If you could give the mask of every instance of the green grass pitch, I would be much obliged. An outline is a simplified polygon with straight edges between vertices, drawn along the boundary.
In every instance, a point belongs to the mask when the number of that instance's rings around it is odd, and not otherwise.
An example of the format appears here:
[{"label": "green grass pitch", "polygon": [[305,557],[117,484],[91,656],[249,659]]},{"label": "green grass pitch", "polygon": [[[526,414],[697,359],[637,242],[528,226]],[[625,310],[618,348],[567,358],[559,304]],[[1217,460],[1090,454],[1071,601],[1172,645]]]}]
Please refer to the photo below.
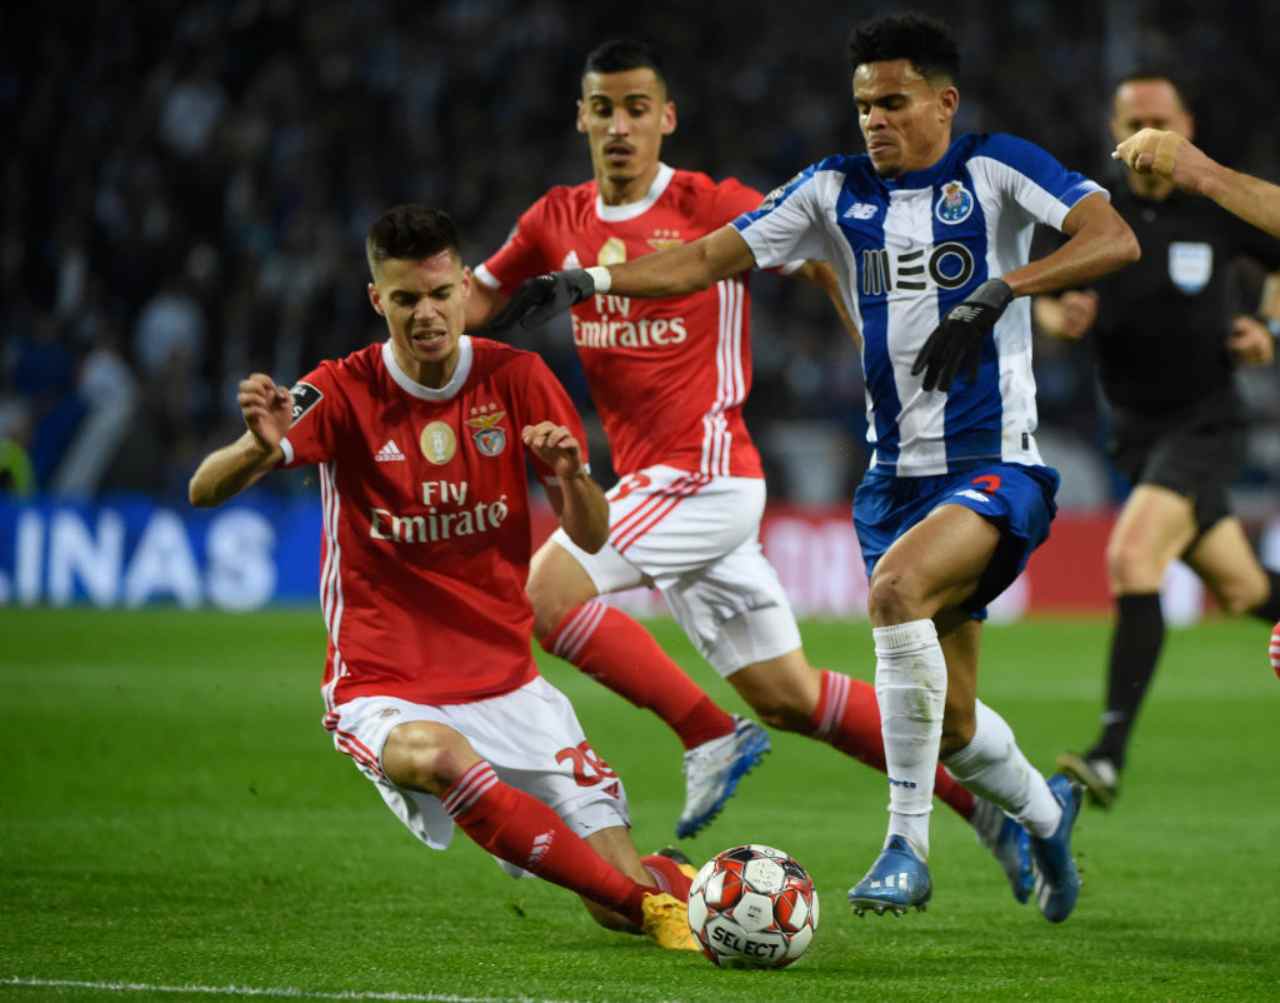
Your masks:
[{"label": "green grass pitch", "polygon": [[[901,918],[852,918],[844,896],[880,848],[887,797],[883,777],[811,740],[776,734],[774,751],[711,828],[685,846],[696,860],[737,842],[758,841],[786,848],[814,874],[823,904],[820,930],[806,958],[784,972],[718,971],[697,955],[676,955],[595,927],[568,893],[536,881],[513,882],[461,835],[446,855],[417,844],[321,730],[318,685],[324,637],[316,609],[238,616],[161,610],[134,613],[0,609],[3,809],[0,816],[0,1000],[227,999],[286,989],[296,998],[765,1001],[876,1000],[1249,1000],[1280,997],[1280,685],[1266,665],[1266,631],[1260,624],[1214,622],[1171,634],[1116,811],[1085,811],[1075,841],[1086,882],[1075,916],[1058,928],[1013,901],[995,865],[945,806],[933,815],[934,900],[928,912]],[[1091,738],[1098,710],[1107,626],[1103,621],[1043,620],[987,630],[981,694],[1008,718],[1033,763],[1049,769],[1056,753]],[[625,778],[642,851],[669,843],[682,798],[678,743],[660,724],[557,661],[544,659],[546,675],[569,694],[595,747]],[[866,624],[809,623],[803,630],[812,661],[871,678],[870,636]],[[723,703],[742,707],[670,623],[656,622],[657,636]]]}]

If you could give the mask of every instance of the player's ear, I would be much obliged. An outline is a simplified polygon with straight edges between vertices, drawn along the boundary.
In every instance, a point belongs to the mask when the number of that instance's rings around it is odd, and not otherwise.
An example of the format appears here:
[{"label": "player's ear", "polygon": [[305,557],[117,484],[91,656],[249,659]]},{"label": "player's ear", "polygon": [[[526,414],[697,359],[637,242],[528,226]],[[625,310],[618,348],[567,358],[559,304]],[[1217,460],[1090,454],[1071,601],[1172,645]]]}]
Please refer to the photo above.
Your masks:
[{"label": "player's ear", "polygon": [[385,316],[385,312],[381,300],[380,293],[376,285],[371,281],[367,286],[368,297],[373,308],[376,313],[381,316]]},{"label": "player's ear", "polygon": [[586,134],[587,130],[585,118],[586,114],[586,105],[584,101],[580,99],[577,102],[577,107],[575,127],[577,132]]},{"label": "player's ear", "polygon": [[468,298],[471,292],[473,284],[473,273],[470,267],[463,265],[462,274],[462,297],[464,301]]},{"label": "player's ear", "polygon": [[664,106],[662,114],[661,131],[661,135],[670,135],[676,130],[677,124],[677,115],[675,101],[667,101]]},{"label": "player's ear", "polygon": [[944,121],[950,122],[954,117],[958,109],[960,98],[958,90],[954,85],[949,84],[938,91],[938,103]]}]

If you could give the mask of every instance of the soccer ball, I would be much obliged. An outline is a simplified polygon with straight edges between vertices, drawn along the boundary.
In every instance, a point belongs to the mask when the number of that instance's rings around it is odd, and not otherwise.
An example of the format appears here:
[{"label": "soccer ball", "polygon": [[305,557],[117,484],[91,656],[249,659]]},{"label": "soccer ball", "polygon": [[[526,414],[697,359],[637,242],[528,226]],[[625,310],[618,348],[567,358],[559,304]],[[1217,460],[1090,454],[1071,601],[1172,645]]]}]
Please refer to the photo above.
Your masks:
[{"label": "soccer ball", "polygon": [[798,959],[810,945],[819,920],[819,897],[807,872],[785,852],[763,845],[751,844],[729,848],[708,861],[693,879],[688,898],[688,921],[704,955],[718,967],[783,968]]}]

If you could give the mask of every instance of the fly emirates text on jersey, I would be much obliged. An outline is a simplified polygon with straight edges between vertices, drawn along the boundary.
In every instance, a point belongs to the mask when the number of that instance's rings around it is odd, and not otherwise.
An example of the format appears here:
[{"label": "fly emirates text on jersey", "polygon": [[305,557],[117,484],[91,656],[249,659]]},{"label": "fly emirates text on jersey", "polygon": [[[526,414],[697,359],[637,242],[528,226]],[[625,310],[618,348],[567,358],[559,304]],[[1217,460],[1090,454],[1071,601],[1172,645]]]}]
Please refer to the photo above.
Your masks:
[{"label": "fly emirates text on jersey", "polygon": [[382,508],[371,508],[370,536],[374,539],[389,540],[399,543],[424,543],[452,539],[496,529],[508,518],[509,510],[505,493],[495,502],[476,501],[471,507],[467,508],[468,481],[456,483],[442,480],[422,482],[422,501],[426,511],[413,514],[396,514]]},{"label": "fly emirates text on jersey", "polygon": [[594,298],[595,311],[601,316],[599,320],[584,320],[572,314],[573,335],[576,346],[603,349],[664,347],[682,343],[688,337],[684,318],[639,318],[630,321],[631,297],[596,294]]}]

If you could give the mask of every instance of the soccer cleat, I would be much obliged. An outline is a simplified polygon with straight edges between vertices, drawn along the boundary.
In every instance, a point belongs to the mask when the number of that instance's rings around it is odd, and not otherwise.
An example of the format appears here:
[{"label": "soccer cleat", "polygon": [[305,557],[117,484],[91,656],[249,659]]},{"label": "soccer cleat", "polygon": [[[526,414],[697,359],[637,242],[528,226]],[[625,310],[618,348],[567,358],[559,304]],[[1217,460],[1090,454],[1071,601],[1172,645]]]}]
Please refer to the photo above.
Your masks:
[{"label": "soccer cleat", "polygon": [[1004,871],[1015,899],[1022,905],[1027,902],[1034,887],[1034,876],[1030,851],[1030,838],[1025,828],[1007,815],[997,806],[982,798],[977,798],[974,813],[971,819],[979,842],[991,852]]},{"label": "soccer cleat", "polygon": [[643,924],[644,933],[663,949],[697,951],[701,949],[689,926],[687,905],[668,893],[651,893],[642,898]]},{"label": "soccer cleat", "polygon": [[1059,924],[1070,915],[1076,904],[1081,882],[1077,868],[1071,854],[1071,834],[1081,806],[1083,794],[1081,787],[1064,774],[1058,773],[1049,778],[1048,783],[1051,791],[1062,807],[1062,817],[1052,836],[1042,838],[1032,835],[1030,841],[1035,880],[1034,893],[1038,907],[1048,921]]},{"label": "soccer cleat", "polygon": [[848,899],[855,915],[861,916],[869,910],[881,916],[887,911],[900,916],[913,907],[920,911],[924,911],[932,893],[931,879],[927,865],[915,852],[904,836],[893,835],[865,877],[848,892]]},{"label": "soccer cleat", "polygon": [[735,791],[741,779],[756,766],[770,750],[771,744],[767,734],[756,722],[734,715],[735,727],[733,733],[708,741],[685,752],[683,766],[686,782],[686,802],[676,828],[677,838],[684,838],[694,835],[712,821]]},{"label": "soccer cleat", "polygon": [[697,876],[697,870],[690,858],[678,848],[669,846],[656,851],[654,855],[665,857],[673,861],[676,865],[679,871],[691,880]]},{"label": "soccer cleat", "polygon": [[1087,754],[1083,756],[1068,752],[1057,756],[1056,763],[1058,768],[1079,784],[1083,785],[1092,803],[1106,810],[1111,808],[1118,796],[1119,771],[1115,763],[1109,758]]}]

